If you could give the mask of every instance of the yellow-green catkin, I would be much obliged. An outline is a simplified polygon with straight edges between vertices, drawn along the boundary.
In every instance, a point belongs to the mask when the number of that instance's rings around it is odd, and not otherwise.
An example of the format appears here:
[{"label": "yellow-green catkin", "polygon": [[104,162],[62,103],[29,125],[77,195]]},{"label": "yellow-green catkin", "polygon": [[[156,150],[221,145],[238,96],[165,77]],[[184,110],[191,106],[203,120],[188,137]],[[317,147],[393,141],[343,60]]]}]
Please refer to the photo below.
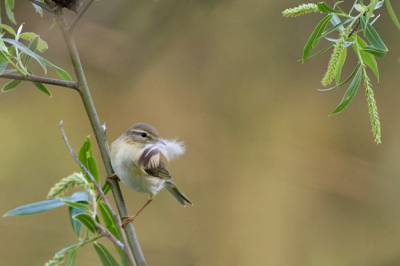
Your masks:
[{"label": "yellow-green catkin", "polygon": [[82,185],[87,185],[87,182],[82,173],[75,173],[63,179],[62,179],[51,188],[47,196],[48,199],[56,197],[61,195],[70,187],[74,187]]},{"label": "yellow-green catkin", "polygon": [[339,39],[337,41],[334,49],[329,62],[327,71],[322,80],[322,86],[326,86],[332,82],[332,81],[335,77],[338,70],[340,64],[340,60],[345,49],[346,49],[344,46],[349,35],[351,31],[351,27],[346,27],[340,35]]},{"label": "yellow-green catkin", "polygon": [[373,135],[377,144],[381,144],[381,129],[378,111],[372,88],[369,77],[366,74],[366,66],[363,66],[364,78],[364,85],[366,89],[367,102],[368,106]]},{"label": "yellow-green catkin", "polygon": [[307,13],[318,12],[319,12],[318,8],[316,4],[303,4],[299,6],[298,7],[286,9],[286,10],[282,12],[283,16],[286,17],[294,17],[302,15]]}]

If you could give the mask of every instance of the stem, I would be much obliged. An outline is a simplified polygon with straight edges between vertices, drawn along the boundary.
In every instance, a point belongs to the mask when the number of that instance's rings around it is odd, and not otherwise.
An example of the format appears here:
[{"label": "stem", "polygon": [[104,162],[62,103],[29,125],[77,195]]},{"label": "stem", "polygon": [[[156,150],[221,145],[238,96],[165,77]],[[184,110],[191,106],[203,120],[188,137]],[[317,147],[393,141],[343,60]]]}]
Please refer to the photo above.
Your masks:
[{"label": "stem", "polygon": [[[57,7],[54,12],[57,23],[62,33],[71,57],[71,60],[76,74],[79,86],[79,93],[87,113],[96,138],[103,161],[107,174],[110,175],[114,173],[111,164],[110,152],[108,144],[94,106],[80,61],[79,55],[72,37],[68,32],[66,22],[62,12],[62,8]],[[143,266],[147,265],[140,247],[133,225],[132,224],[124,227],[127,237],[137,264],[139,266]],[[107,182],[110,184],[117,207],[121,216],[129,216],[119,185],[117,180],[111,180]]]},{"label": "stem", "polygon": [[72,34],[73,31],[76,25],[80,19],[87,10],[94,0],[88,0],[85,4],[80,10],[78,14],[77,14],[71,23],[68,30],[68,34]]},{"label": "stem", "polygon": [[54,79],[43,77],[33,75],[29,75],[25,76],[20,74],[10,73],[6,74],[1,74],[0,77],[1,78],[13,79],[27,81],[36,82],[53,85],[65,87],[70,88],[76,90],[78,90],[78,84],[75,82],[62,80]]},{"label": "stem", "polygon": [[[110,230],[108,230],[96,222],[96,226],[97,228],[101,234],[103,236],[107,237],[107,238],[121,249],[125,251],[125,249],[126,245],[122,244],[117,238],[108,231]],[[129,253],[127,255],[129,258]]]}]

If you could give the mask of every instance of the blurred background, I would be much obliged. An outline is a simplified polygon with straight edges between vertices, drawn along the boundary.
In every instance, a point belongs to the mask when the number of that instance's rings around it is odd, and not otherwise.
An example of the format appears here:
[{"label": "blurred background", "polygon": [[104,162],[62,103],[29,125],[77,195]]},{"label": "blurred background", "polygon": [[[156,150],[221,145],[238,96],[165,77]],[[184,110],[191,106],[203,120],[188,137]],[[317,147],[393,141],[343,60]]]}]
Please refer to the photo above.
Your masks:
[{"label": "blurred background", "polygon": [[[329,92],[318,92],[329,58],[328,53],[301,64],[302,49],[316,25],[324,16],[320,14],[310,14],[296,18],[282,18],[283,9],[300,5],[304,1],[234,0],[195,0],[143,1],[116,0],[94,2],[77,27],[74,34],[100,121],[106,124],[109,144],[134,123],[145,122],[155,127],[163,138],[178,138],[186,143],[187,153],[168,167],[175,181],[195,205],[184,208],[166,191],[161,192],[153,203],[133,222],[148,265],[262,265],[273,266],[400,265],[400,125],[399,32],[392,22],[385,7],[378,10],[382,15],[375,26],[390,51],[385,58],[379,60],[380,82],[370,72],[382,125],[382,144],[376,145],[373,140],[364,90],[362,86],[352,103],[340,114],[328,117],[342,99],[348,85]],[[0,214],[22,205],[44,200],[50,188],[62,178],[78,170],[61,137],[59,122],[63,119],[66,132],[72,146],[77,152],[88,134],[95,143],[92,130],[78,94],[71,89],[48,86],[54,97],[49,98],[24,81],[16,90],[0,94],[0,181]],[[59,208],[39,215],[0,218],[1,237],[0,254],[2,265],[43,265],[58,251],[77,242],[69,222],[67,208]],[[17,23],[25,22],[24,31],[34,31],[48,42],[49,48],[43,56],[75,77],[62,37],[57,27],[49,30],[53,18],[47,12],[41,19],[28,1],[17,1],[15,11]],[[149,195],[137,193],[122,186],[129,213],[134,214],[144,203]],[[76,265],[100,265],[100,260],[90,244],[78,252]],[[357,62],[352,54],[347,60],[343,75],[348,77]],[[104,178],[105,174],[96,144],[93,149]],[[400,3],[392,1],[393,8],[400,16]],[[354,1],[347,1],[340,6],[346,10]],[[53,70],[49,70],[48,77],[58,78]],[[326,46],[328,42],[322,41],[316,52]],[[68,20],[75,14],[66,10]],[[38,68],[34,74],[44,75]],[[0,79],[1,87],[8,81]]]}]

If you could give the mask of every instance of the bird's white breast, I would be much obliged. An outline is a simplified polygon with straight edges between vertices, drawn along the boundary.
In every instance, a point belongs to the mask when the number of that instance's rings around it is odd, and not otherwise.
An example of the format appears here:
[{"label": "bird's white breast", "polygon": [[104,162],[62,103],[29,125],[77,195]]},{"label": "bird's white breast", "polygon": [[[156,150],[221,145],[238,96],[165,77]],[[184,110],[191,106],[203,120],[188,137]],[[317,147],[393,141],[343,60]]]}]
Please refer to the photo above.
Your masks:
[{"label": "bird's white breast", "polygon": [[111,152],[111,162],[114,170],[116,174],[125,185],[130,188],[138,192],[146,193],[150,193],[156,195],[164,186],[165,180],[155,177],[149,176],[144,170],[143,166],[137,163],[136,154],[140,151],[142,147],[126,142],[121,139],[117,139],[116,141],[112,143]]}]

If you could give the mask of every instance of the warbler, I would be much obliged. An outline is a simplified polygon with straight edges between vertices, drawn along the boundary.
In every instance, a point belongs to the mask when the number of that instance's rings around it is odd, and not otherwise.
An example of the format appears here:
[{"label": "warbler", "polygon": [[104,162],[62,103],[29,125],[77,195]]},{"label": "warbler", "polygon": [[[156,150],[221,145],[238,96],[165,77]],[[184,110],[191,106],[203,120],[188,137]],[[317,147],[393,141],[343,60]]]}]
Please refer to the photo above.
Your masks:
[{"label": "warbler", "polygon": [[169,161],[185,153],[185,148],[182,142],[178,142],[175,140],[166,140],[159,138],[158,132],[150,125],[143,123],[137,123],[129,128],[115,141],[111,144],[111,161],[115,174],[107,177],[112,178],[118,178],[128,187],[138,192],[146,193],[150,194],[148,201],[145,204],[135,215],[128,217],[123,217],[123,226],[128,223],[133,221],[137,216],[155,197],[165,187],[184,207],[186,202],[193,205],[191,201],[183,194],[173,181],[165,165],[161,160],[160,154],[163,154],[165,158]]}]

